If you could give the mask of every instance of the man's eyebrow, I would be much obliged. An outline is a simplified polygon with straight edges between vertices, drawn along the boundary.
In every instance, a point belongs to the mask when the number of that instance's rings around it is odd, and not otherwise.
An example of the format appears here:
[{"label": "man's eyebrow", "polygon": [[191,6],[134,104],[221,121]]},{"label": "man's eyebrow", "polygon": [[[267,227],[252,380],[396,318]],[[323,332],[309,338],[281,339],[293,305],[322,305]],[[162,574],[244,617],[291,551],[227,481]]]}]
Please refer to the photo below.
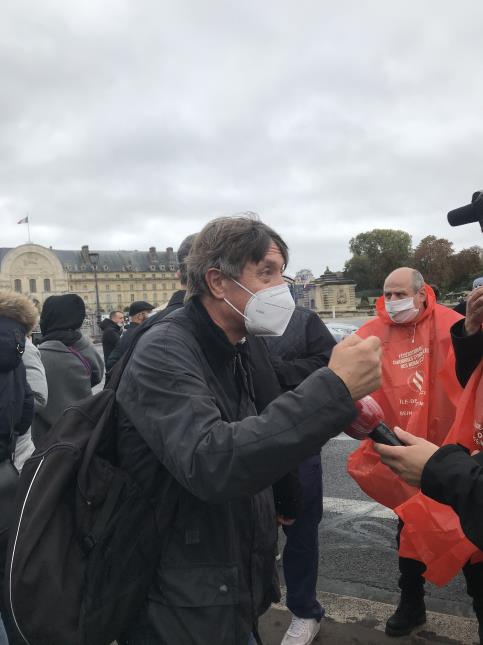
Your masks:
[{"label": "man's eyebrow", "polygon": [[[277,262],[273,260],[269,259],[263,259],[260,263],[260,265],[267,267],[279,269],[281,265]],[[286,267],[284,263],[282,263],[282,267]]]}]

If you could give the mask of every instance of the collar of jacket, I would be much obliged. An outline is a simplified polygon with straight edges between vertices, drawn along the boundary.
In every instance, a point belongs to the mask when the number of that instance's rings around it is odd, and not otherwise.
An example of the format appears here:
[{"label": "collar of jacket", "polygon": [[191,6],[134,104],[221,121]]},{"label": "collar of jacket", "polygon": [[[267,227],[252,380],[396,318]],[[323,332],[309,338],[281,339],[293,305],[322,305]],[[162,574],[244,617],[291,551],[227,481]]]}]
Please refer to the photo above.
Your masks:
[{"label": "collar of jacket", "polygon": [[184,309],[188,318],[194,322],[194,332],[200,343],[212,367],[216,368],[217,365],[223,365],[234,360],[243,343],[233,345],[219,326],[215,324],[198,298],[194,297],[185,305]]},{"label": "collar of jacket", "polygon": [[186,292],[186,290],[178,290],[172,295],[166,306],[166,308],[173,306],[180,306],[180,307],[184,305],[184,299]]},{"label": "collar of jacket", "polygon": [[112,320],[110,318],[106,318],[99,324],[100,328],[104,331],[109,328],[110,328],[119,333],[120,334],[122,330],[121,331],[121,327]]}]

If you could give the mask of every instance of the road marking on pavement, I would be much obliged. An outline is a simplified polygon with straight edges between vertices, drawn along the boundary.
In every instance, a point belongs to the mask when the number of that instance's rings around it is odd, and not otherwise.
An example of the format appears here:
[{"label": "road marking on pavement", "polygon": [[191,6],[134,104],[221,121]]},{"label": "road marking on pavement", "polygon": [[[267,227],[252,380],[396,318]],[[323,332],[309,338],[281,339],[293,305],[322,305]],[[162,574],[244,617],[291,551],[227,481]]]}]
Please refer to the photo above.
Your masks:
[{"label": "road marking on pavement", "polygon": [[375,502],[332,497],[324,497],[323,501],[324,511],[342,514],[350,513],[351,514],[375,518],[392,519],[397,519],[397,515],[391,510]]}]

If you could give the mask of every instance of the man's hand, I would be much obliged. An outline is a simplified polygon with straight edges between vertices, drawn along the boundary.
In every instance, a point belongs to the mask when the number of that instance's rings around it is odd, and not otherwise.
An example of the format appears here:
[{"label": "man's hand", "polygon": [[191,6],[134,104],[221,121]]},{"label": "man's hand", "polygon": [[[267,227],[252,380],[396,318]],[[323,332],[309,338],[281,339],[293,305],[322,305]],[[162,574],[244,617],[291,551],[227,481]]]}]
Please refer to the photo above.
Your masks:
[{"label": "man's hand", "polygon": [[374,450],[380,454],[382,462],[390,468],[410,485],[420,487],[422,474],[424,467],[431,456],[438,450],[438,446],[411,434],[396,427],[394,431],[398,437],[405,445],[396,447],[375,443],[373,444]]},{"label": "man's hand", "polygon": [[364,340],[353,334],[334,347],[328,367],[343,380],[349,391],[353,400],[357,400],[379,388],[381,384],[381,343],[377,337],[371,336]]},{"label": "man's hand", "polygon": [[467,299],[465,324],[464,322],[466,334],[471,335],[478,332],[483,322],[483,286],[472,291]]},{"label": "man's hand", "polygon": [[295,519],[293,518],[289,518],[283,515],[277,515],[276,517],[278,526],[279,525],[286,526],[290,526],[294,524],[295,523]]}]

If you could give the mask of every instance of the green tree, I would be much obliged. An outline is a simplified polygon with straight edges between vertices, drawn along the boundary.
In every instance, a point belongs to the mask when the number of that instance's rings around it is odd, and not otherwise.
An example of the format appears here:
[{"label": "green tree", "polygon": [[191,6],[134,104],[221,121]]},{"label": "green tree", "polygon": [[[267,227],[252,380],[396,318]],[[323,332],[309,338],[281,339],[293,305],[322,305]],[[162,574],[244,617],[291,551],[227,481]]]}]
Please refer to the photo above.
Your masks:
[{"label": "green tree", "polygon": [[437,238],[433,235],[429,235],[422,239],[414,251],[414,267],[420,271],[426,282],[435,284],[441,288],[447,289],[452,280],[452,259],[454,252],[452,243],[446,239],[442,238]]},{"label": "green tree", "polygon": [[404,231],[388,229],[375,229],[359,234],[350,240],[349,246],[352,253],[352,258],[346,262],[345,269],[346,275],[357,282],[359,289],[382,289],[385,277],[396,268],[403,266],[412,265],[412,259],[411,236]]},{"label": "green tree", "polygon": [[345,263],[344,272],[346,277],[356,282],[356,287],[357,291],[377,288],[373,286],[373,278],[371,268],[371,262],[367,256],[354,255],[352,258]]},{"label": "green tree", "polygon": [[463,250],[453,255],[451,259],[452,279],[449,288],[456,291],[471,288],[473,279],[483,274],[483,262],[480,255],[481,251],[479,247],[475,246]]}]

